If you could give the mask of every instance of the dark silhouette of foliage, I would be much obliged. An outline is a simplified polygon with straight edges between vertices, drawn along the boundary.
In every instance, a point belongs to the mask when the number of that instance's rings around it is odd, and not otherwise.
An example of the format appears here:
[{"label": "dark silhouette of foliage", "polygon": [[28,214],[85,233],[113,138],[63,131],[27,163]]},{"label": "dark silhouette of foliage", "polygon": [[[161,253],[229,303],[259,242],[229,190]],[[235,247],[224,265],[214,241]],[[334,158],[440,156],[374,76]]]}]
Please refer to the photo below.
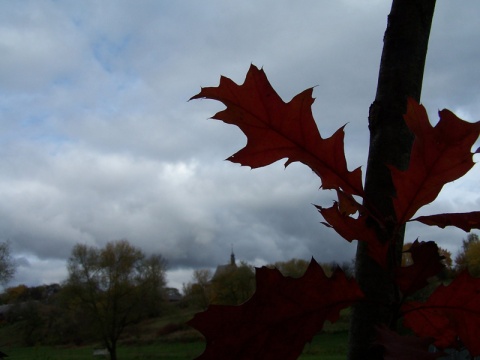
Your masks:
[{"label": "dark silhouette of foliage", "polygon": [[11,256],[10,249],[10,244],[7,242],[2,242],[0,245],[0,284],[5,285],[8,281],[12,279],[16,269],[16,265],[14,261]]},{"label": "dark silhouette of foliage", "polygon": [[231,359],[232,357],[240,359],[293,359],[299,356],[305,344],[320,330],[325,321],[335,322],[339,317],[340,310],[348,306],[354,301],[362,298],[361,291],[352,279],[347,279],[342,270],[337,268],[329,279],[321,267],[313,259],[302,278],[284,277],[279,270],[265,267],[257,269],[256,276],[257,290],[251,299],[240,306],[211,305],[207,311],[196,315],[189,323],[203,333],[207,339],[207,347],[200,359]]},{"label": "dark silhouette of foliage", "polygon": [[99,248],[78,244],[73,248],[72,253],[68,261],[68,278],[64,287],[64,296],[68,297],[82,313],[83,318],[89,318],[91,325],[89,330],[100,338],[108,350],[112,360],[116,360],[116,350],[117,342],[125,327],[152,313],[152,307],[159,307],[164,298],[164,294],[166,262],[161,255],[153,255],[147,256],[139,249],[133,246],[126,240],[108,242],[104,248]]},{"label": "dark silhouette of foliage", "polygon": [[455,259],[455,270],[458,274],[466,269],[470,272],[470,274],[476,277],[480,277],[480,240],[477,234],[472,233],[468,235],[468,237],[462,241],[462,246],[461,251],[457,255]]},{"label": "dark silhouette of foliage", "polygon": [[[375,208],[364,194],[360,169],[348,171],[343,146],[343,126],[332,137],[325,139],[321,137],[311,113],[312,89],[307,90],[294,97],[289,103],[284,103],[270,85],[264,72],[252,65],[249,70],[243,85],[238,85],[223,76],[218,87],[204,88],[191,99],[205,98],[217,100],[226,105],[226,109],[216,114],[213,118],[239,127],[247,137],[247,145],[228,160],[254,168],[267,165],[286,157],[286,166],[297,160],[310,167],[321,179],[323,189],[335,189],[338,197],[331,208],[317,207],[326,224],[348,241],[356,240],[368,244],[369,256],[386,272],[395,262],[388,257],[401,258],[401,245],[398,254],[391,253],[399,234],[407,222],[414,221],[437,226],[456,226],[463,229],[478,228],[480,221],[480,212],[464,214],[442,214],[413,218],[417,210],[433,201],[446,183],[457,180],[474,166],[471,149],[480,134],[480,122],[470,123],[460,119],[447,109],[439,112],[440,120],[435,126],[431,125],[424,107],[412,99],[408,99],[404,120],[414,138],[408,168],[400,169],[388,164],[395,189],[393,203],[396,219],[386,216]],[[295,359],[314,334],[322,329],[325,319],[333,322],[337,319],[339,310],[355,302],[366,301],[354,279],[348,280],[340,269],[335,270],[330,279],[313,259],[305,275],[297,279],[282,276],[279,271],[265,268],[257,269],[257,290],[253,297],[241,306],[212,306],[205,312],[198,315],[189,323],[206,335],[207,347],[201,359],[233,358],[238,359]],[[442,271],[444,266],[436,244],[432,242],[415,242],[409,250],[414,264],[402,268],[399,263],[389,280],[398,294],[393,303],[383,304],[392,308],[395,315],[394,321],[378,328],[377,345],[383,346],[386,359],[404,359],[415,352],[411,359],[431,359],[436,357],[425,352],[427,345],[433,343],[440,348],[455,347],[462,343],[475,355],[480,355],[477,336],[480,331],[480,282],[467,274],[462,274],[447,287],[441,286],[424,302],[408,301],[408,296],[425,287],[428,279]],[[406,325],[418,335],[419,339],[394,334],[395,322],[404,316]],[[391,229],[392,238],[385,242],[376,229]]]}]

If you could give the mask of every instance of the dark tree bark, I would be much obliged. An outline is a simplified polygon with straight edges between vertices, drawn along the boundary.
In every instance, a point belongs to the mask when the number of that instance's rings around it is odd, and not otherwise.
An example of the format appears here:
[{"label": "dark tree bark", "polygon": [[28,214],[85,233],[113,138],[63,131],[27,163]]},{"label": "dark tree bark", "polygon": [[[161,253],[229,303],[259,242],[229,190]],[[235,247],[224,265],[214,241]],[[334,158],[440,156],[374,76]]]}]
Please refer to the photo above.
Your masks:
[{"label": "dark tree bark", "polygon": [[403,118],[406,108],[407,97],[411,97],[419,102],[430,31],[436,0],[393,0],[386,31],[375,100],[370,107],[369,117],[370,143],[365,185],[365,204],[378,218],[387,219],[385,224],[381,226],[372,220],[382,242],[389,243],[389,256],[387,269],[382,268],[367,256],[368,244],[359,241],[356,257],[356,278],[367,299],[353,308],[350,330],[349,349],[349,360],[382,359],[382,350],[371,346],[375,336],[375,326],[382,323],[394,329],[397,318],[398,292],[392,281],[393,269],[400,260],[404,231],[393,226],[395,215],[391,198],[395,193],[387,163],[401,169],[407,169],[413,138],[405,124]]}]

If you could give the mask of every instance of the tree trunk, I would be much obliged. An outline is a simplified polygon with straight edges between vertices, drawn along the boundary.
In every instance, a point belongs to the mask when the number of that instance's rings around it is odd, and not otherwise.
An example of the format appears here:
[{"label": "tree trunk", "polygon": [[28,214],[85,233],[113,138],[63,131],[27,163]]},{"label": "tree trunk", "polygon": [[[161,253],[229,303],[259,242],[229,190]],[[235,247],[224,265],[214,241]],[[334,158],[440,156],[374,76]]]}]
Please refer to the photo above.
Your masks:
[{"label": "tree trunk", "polygon": [[389,164],[401,169],[407,169],[413,138],[405,124],[403,118],[406,108],[407,97],[411,97],[419,102],[421,93],[424,68],[430,31],[436,0],[393,0],[385,36],[375,100],[370,107],[369,116],[370,143],[365,185],[365,205],[382,219],[390,219],[385,227],[381,228],[371,221],[377,229],[380,241],[390,244],[387,269],[383,269],[374,261],[369,258],[367,244],[359,241],[356,257],[356,278],[366,297],[366,301],[354,306],[350,325],[349,360],[383,359],[382,350],[371,346],[375,336],[375,326],[382,323],[394,329],[398,314],[396,303],[398,293],[392,281],[393,270],[400,260],[404,229],[399,230],[394,227],[395,215],[391,198],[395,193],[389,169],[384,165]]},{"label": "tree trunk", "polygon": [[109,359],[112,360],[117,360],[116,341],[115,341],[111,343],[107,348],[109,352]]}]

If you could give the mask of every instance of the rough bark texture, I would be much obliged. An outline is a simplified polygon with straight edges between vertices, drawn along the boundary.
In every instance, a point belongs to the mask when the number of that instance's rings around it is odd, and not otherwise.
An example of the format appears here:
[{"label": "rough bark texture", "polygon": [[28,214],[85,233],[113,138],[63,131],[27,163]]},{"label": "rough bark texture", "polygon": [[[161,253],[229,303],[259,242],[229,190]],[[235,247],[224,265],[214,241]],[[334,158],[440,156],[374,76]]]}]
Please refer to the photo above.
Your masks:
[{"label": "rough bark texture", "polygon": [[[406,109],[406,99],[410,96],[420,102],[420,97],[429,36],[436,0],[394,0],[384,38],[384,46],[381,61],[376,97],[370,108],[369,116],[370,144],[365,186],[365,203],[371,210],[385,218],[395,219],[391,196],[395,193],[389,170],[384,164],[390,164],[404,170],[407,166],[413,138],[402,119]],[[383,241],[391,244],[389,263],[386,271],[367,256],[367,244],[360,242],[357,249],[356,260],[356,278],[366,296],[366,301],[355,306],[352,315],[349,344],[349,360],[382,359],[381,349],[372,348],[372,342],[375,336],[375,326],[382,323],[394,328],[396,321],[396,303],[397,291],[391,280],[393,268],[400,258],[400,252],[403,242],[403,230],[395,231],[392,225],[382,229],[377,226],[378,235]]]}]

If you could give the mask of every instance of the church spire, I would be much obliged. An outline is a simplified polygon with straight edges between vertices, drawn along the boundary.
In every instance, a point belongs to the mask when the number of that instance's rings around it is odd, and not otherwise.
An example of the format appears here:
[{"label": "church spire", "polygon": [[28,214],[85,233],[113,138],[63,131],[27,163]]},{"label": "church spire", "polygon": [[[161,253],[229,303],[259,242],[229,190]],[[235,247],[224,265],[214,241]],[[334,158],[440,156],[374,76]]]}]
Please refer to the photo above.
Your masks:
[{"label": "church spire", "polygon": [[232,249],[230,259],[230,265],[235,266],[236,266],[235,256],[234,254],[233,247],[233,243],[232,245]]}]

